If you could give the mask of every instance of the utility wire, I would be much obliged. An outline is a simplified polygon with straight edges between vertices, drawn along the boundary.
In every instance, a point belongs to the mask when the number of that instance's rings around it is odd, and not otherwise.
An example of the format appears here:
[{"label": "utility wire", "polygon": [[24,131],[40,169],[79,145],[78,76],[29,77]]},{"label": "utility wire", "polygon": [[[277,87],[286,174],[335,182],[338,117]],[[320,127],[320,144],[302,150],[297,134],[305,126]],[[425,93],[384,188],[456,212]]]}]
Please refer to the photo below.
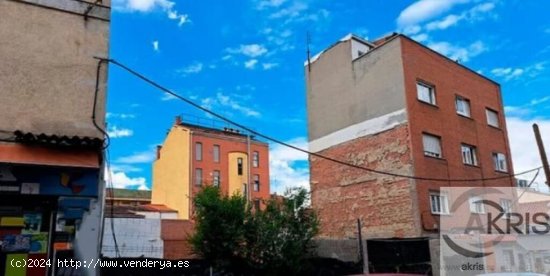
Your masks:
[{"label": "utility wire", "polygon": [[228,118],[215,112],[203,107],[196,103],[176,93],[147,77],[123,64],[113,59],[94,57],[97,59],[109,62],[118,66],[131,74],[155,87],[164,92],[178,99],[183,101],[192,106],[203,111],[228,123],[234,125],[255,135],[280,145],[323,159],[342,165],[367,171],[373,173],[390,176],[410,179],[443,182],[469,182],[486,181],[504,179],[508,178],[511,179],[515,176],[522,175],[540,169],[541,167],[536,168],[512,175],[486,178],[470,179],[451,179],[414,176],[378,170],[360,166],[343,161],[317,153],[311,152],[272,137],[266,135],[254,130]]},{"label": "utility wire", "polygon": [[113,239],[116,256],[117,257],[121,257],[119,247],[117,241],[115,228],[114,224],[115,220],[114,213],[114,186],[112,180],[112,173],[110,163],[110,156],[109,151],[107,148],[104,152],[105,162],[106,162],[107,176],[107,185],[110,189],[110,194],[111,198],[110,203],[110,216],[111,214],[110,220],[110,224],[112,237]]}]

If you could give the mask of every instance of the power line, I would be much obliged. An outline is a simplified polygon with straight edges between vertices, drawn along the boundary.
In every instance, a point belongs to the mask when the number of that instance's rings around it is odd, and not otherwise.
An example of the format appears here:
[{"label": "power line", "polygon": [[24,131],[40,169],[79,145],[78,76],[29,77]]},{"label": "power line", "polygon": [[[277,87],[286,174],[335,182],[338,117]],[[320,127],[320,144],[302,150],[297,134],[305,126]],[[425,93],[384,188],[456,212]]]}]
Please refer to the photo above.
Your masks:
[{"label": "power line", "polygon": [[135,76],[164,92],[178,99],[183,101],[192,106],[220,119],[265,139],[284,146],[304,153],[342,165],[367,171],[373,173],[390,176],[410,179],[443,182],[472,182],[496,180],[510,178],[528,173],[540,169],[540,167],[512,175],[486,178],[472,179],[453,179],[422,177],[401,174],[383,171],[360,166],[343,161],[317,153],[311,152],[266,135],[254,130],[228,118],[215,112],[203,107],[196,103],[180,95],[161,85],[149,78],[121,63],[113,59],[94,57],[97,59],[109,62],[118,66]]}]

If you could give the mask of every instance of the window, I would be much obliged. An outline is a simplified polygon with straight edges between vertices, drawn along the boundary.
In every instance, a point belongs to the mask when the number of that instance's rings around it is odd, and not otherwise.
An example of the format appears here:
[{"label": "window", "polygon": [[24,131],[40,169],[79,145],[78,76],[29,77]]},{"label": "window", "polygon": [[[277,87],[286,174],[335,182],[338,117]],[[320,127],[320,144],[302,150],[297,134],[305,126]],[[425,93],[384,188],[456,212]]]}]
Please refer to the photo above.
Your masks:
[{"label": "window", "polygon": [[254,203],[254,209],[256,210],[260,210],[260,200],[258,199],[254,199],[253,205]]},{"label": "window", "polygon": [[456,96],[456,101],[455,101],[457,113],[463,116],[470,117],[470,101],[460,96]]},{"label": "window", "polygon": [[517,186],[521,188],[527,188],[528,186],[528,181],[524,179],[517,179]]},{"label": "window", "polygon": [[259,152],[255,151],[253,153],[253,167],[259,167]]},{"label": "window", "polygon": [[201,173],[203,172],[201,168],[196,168],[195,171],[195,185],[199,186],[202,185],[203,174]]},{"label": "window", "polygon": [[493,157],[494,167],[496,171],[507,172],[507,167],[506,158],[504,154],[500,153],[493,153]]},{"label": "window", "polygon": [[197,142],[195,145],[195,160],[200,161],[202,160],[202,143]]},{"label": "window", "polygon": [[254,175],[253,183],[254,185],[254,191],[258,192],[260,189],[260,182],[259,175]]},{"label": "window", "polygon": [[488,125],[499,128],[499,124],[498,113],[495,111],[490,109],[486,109],[486,111],[487,121]]},{"label": "window", "polygon": [[463,162],[464,164],[473,165],[477,165],[478,163],[477,164],[476,148],[473,146],[462,144],[461,149],[462,147],[462,154]]},{"label": "window", "polygon": [[220,146],[218,145],[214,145],[213,148],[213,161],[217,163],[221,162],[220,161]]},{"label": "window", "polygon": [[442,157],[441,148],[440,138],[439,137],[428,134],[423,134],[423,139],[424,153],[426,156],[437,157],[435,158],[440,158]]},{"label": "window", "polygon": [[483,199],[481,197],[477,196],[472,196],[471,198],[470,196],[469,202],[470,212],[473,213],[481,214],[485,213],[485,210],[484,205],[482,202]]},{"label": "window", "polygon": [[432,214],[447,214],[449,213],[448,204],[448,198],[446,194],[440,193],[431,193],[430,196],[431,210]]},{"label": "window", "polygon": [[237,169],[238,175],[242,175],[243,173],[243,158],[238,158],[237,161]]},{"label": "window", "polygon": [[512,210],[512,201],[508,199],[500,199],[500,205],[501,207],[504,211],[504,218],[510,218],[510,214]]},{"label": "window", "polygon": [[429,104],[436,105],[435,93],[433,87],[422,83],[417,83],[417,96],[420,101],[424,102]]},{"label": "window", "polygon": [[218,187],[220,186],[220,171],[218,170],[214,170],[213,173],[213,186]]}]

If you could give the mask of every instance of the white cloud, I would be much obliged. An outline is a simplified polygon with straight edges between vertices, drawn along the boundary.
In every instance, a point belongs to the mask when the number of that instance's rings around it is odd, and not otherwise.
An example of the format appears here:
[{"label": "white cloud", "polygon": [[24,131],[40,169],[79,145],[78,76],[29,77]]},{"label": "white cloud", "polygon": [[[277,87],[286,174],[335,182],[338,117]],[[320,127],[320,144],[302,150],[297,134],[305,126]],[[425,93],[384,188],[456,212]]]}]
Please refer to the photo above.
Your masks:
[{"label": "white cloud", "polygon": [[159,50],[159,42],[160,41],[156,40],[152,42],[153,48],[154,51],[158,52]]},{"label": "white cloud", "polygon": [[262,67],[265,70],[269,70],[273,68],[278,66],[278,63],[264,63],[263,62]]},{"label": "white cloud", "polygon": [[495,8],[495,4],[491,2],[487,2],[485,3],[479,4],[470,9],[463,12],[457,15],[455,14],[451,14],[443,18],[444,19],[434,21],[429,23],[425,26],[426,30],[430,31],[437,30],[444,30],[450,27],[457,25],[461,21],[465,20],[471,22],[477,21],[482,19],[489,14],[489,12]]},{"label": "white cloud", "polygon": [[[532,123],[537,123],[541,132],[543,141],[546,147],[547,155],[550,154],[549,150],[550,144],[550,120],[546,119],[532,120],[525,120],[518,117],[507,117],[507,126],[514,168],[514,172],[517,173],[529,170],[538,167],[542,165],[540,159],[538,150],[532,128]],[[541,170],[536,180],[537,183],[544,184],[545,183],[544,176],[544,172]],[[535,173],[531,173],[520,176],[519,178],[531,180]]]},{"label": "white cloud", "polygon": [[550,95],[545,97],[532,99],[529,103],[517,106],[505,106],[505,111],[507,116],[524,118],[532,115],[533,111],[535,111],[536,107],[537,106],[546,102],[550,101]]},{"label": "white cloud", "polygon": [[426,29],[430,31],[433,30],[437,30],[435,29],[442,30],[447,29],[448,27],[456,25],[461,19],[461,17],[457,15],[452,14],[447,16],[444,19],[436,21],[431,22],[426,25]]},{"label": "white cloud", "polygon": [[417,41],[419,42],[423,42],[428,40],[429,38],[429,36],[427,34],[423,33],[419,34],[418,34],[411,37],[412,39]]},{"label": "white cloud", "polygon": [[174,96],[170,94],[164,94],[161,98],[162,101],[169,101],[179,99]]},{"label": "white cloud", "polygon": [[176,20],[178,22],[178,26],[181,26],[186,23],[190,21],[187,14],[182,14],[174,9],[175,2],[166,0],[113,0],[112,5],[114,11],[127,12],[141,12],[143,13],[152,12],[156,10],[161,10],[166,12],[168,18],[172,20]]},{"label": "white cloud", "polygon": [[[201,102],[201,106],[210,110],[217,108],[223,109],[224,108],[228,108],[232,110],[237,111],[244,115],[248,117],[260,117],[261,113],[253,109],[246,104],[241,103],[231,97],[220,92],[218,92],[215,97],[202,98]],[[245,96],[240,98],[246,98]]]},{"label": "white cloud", "polygon": [[248,44],[246,45],[240,45],[240,47],[236,48],[228,48],[225,50],[229,53],[234,54],[240,54],[253,58],[261,56],[267,53],[268,51],[263,45],[259,44]]},{"label": "white cloud", "polygon": [[436,17],[446,12],[456,5],[466,3],[470,0],[420,0],[405,8],[400,14],[397,20],[399,26],[403,26],[413,25]]},{"label": "white cloud", "polygon": [[109,112],[106,114],[106,118],[110,118],[125,119],[132,119],[136,117],[134,114],[124,113],[113,113]]},{"label": "white cloud", "polygon": [[487,49],[481,41],[477,41],[466,47],[456,46],[451,44],[447,42],[430,42],[427,46],[436,51],[448,57],[453,60],[457,60],[460,62],[468,62],[471,58],[476,56],[486,51]]},{"label": "white cloud", "polygon": [[115,126],[114,126],[110,128],[109,128],[108,132],[109,138],[116,138],[129,137],[133,135],[133,131],[131,129],[119,128]]},{"label": "white cloud", "polygon": [[257,64],[258,60],[254,59],[253,59],[246,61],[244,64],[247,69],[254,69],[256,64]]},{"label": "white cloud", "polygon": [[[308,159],[308,155],[304,153],[277,144],[270,146],[270,167],[271,191],[281,195],[284,194],[287,189],[293,187],[303,187],[309,190],[309,171],[307,163]],[[308,146],[306,138],[300,137],[286,142],[297,147],[307,150]]]},{"label": "white cloud", "polygon": [[279,9],[275,12],[270,15],[269,17],[273,19],[282,18],[292,18],[300,16],[302,12],[308,9],[308,5],[304,3],[300,2],[295,2],[290,6],[285,8]]},{"label": "white cloud", "polygon": [[112,168],[108,167],[106,168],[104,178],[107,182],[112,184],[113,188],[128,189],[149,190],[145,177],[130,177],[123,171],[118,170],[113,166]]},{"label": "white cloud", "polygon": [[536,77],[539,73],[545,69],[545,62],[540,62],[532,65],[521,68],[514,68],[510,67],[502,68],[496,68],[490,71],[495,77],[502,77],[506,81],[514,80],[526,75],[530,77]]},{"label": "white cloud", "polygon": [[274,8],[276,8],[280,6],[287,1],[285,0],[261,0],[263,1],[259,1],[257,5],[257,9]]},{"label": "white cloud", "polygon": [[419,25],[412,25],[408,26],[403,29],[403,33],[407,35],[413,35],[419,33],[422,29],[423,28]]},{"label": "white cloud", "polygon": [[156,157],[156,149],[152,148],[149,150],[141,152],[137,152],[133,154],[127,156],[123,156],[118,158],[114,161],[114,163],[119,164],[134,164],[147,163],[151,163]]},{"label": "white cloud", "polygon": [[196,62],[188,66],[177,70],[177,72],[183,74],[183,75],[194,74],[201,72],[203,69],[203,64],[199,62]]}]

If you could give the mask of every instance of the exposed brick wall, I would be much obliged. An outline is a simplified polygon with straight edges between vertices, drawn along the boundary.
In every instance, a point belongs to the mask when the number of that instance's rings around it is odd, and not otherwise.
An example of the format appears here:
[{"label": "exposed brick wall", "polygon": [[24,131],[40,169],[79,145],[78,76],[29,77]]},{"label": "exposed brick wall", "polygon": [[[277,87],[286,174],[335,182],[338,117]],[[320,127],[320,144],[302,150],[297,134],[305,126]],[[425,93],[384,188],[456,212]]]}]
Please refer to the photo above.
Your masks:
[{"label": "exposed brick wall", "polygon": [[[341,238],[357,237],[357,219],[361,219],[363,227],[362,231],[365,238],[383,237],[407,237],[419,235],[417,223],[412,184],[408,179],[403,179],[371,173],[358,169],[336,164],[326,160],[311,156],[310,160],[312,196],[312,206],[318,212],[321,222],[320,237]],[[411,174],[411,155],[410,155],[407,124],[403,124],[390,130],[377,134],[356,139],[324,150],[321,154],[369,168],[403,174]]]},{"label": "exposed brick wall", "polygon": [[194,223],[189,220],[161,220],[161,238],[164,243],[164,259],[181,259],[196,258],[197,256],[193,253],[192,248],[188,241],[189,236],[193,233],[194,229]]}]

